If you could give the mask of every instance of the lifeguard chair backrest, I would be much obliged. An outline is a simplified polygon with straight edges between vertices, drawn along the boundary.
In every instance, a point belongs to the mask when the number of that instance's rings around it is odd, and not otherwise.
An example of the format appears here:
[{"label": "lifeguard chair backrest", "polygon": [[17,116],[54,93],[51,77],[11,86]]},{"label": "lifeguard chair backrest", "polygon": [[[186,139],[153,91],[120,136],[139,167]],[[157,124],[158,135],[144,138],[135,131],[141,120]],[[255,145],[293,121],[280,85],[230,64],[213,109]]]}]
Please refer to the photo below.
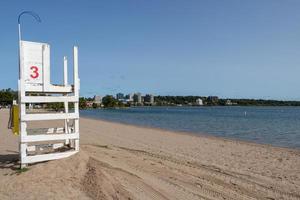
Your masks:
[{"label": "lifeguard chair backrest", "polygon": [[21,78],[24,82],[26,91],[41,92],[46,92],[50,84],[50,45],[46,43],[41,43],[26,41],[21,41]]}]

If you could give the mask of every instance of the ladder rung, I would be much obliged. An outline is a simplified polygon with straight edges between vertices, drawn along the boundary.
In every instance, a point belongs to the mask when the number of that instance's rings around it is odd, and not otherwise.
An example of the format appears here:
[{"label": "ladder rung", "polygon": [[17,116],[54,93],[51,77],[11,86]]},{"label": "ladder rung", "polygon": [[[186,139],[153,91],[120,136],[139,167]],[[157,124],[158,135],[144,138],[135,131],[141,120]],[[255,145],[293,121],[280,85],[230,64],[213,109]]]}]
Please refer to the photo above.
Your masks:
[{"label": "ladder rung", "polygon": [[37,114],[26,114],[21,116],[21,121],[35,121],[48,120],[52,120],[69,119],[77,119],[79,118],[79,114],[77,113],[47,113],[40,114],[41,113]]},{"label": "ladder rung", "polygon": [[28,156],[22,158],[22,164],[32,163],[36,162],[40,162],[45,161],[59,159],[63,158],[68,157],[78,152],[79,151],[73,150],[69,150],[71,151],[56,153],[44,154],[40,155]]},{"label": "ladder rung", "polygon": [[24,96],[26,97],[22,97],[21,100],[22,103],[46,103],[63,102],[77,102],[79,101],[78,97],[74,96]]},{"label": "ladder rung", "polygon": [[73,93],[73,86],[70,85],[66,86],[51,85],[47,87],[47,89],[45,90],[43,85],[35,85],[25,84],[25,88],[24,88],[26,92],[31,92],[54,93]]},{"label": "ladder rung", "polygon": [[61,140],[70,139],[78,139],[79,137],[79,133],[71,133],[69,134],[57,134],[33,135],[29,135],[21,137],[21,142],[32,142],[49,141]]}]

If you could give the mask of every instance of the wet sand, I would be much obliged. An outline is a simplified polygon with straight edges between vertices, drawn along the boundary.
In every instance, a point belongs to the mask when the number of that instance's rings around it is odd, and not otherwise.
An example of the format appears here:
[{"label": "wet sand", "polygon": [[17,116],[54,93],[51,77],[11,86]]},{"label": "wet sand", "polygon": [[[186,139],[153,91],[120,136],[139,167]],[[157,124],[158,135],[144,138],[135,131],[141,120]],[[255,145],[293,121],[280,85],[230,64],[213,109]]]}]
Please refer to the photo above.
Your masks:
[{"label": "wet sand", "polygon": [[[296,199],[300,199],[300,151],[291,149],[274,147],[270,146],[205,136],[196,136],[168,131],[133,126],[85,118],[81,118],[80,125],[81,136],[80,143],[80,153],[65,159],[31,165],[26,172],[18,172],[18,137],[12,135],[11,131],[7,129],[8,111],[0,109],[0,199],[171,199]],[[39,123],[38,126],[50,127],[52,122],[47,124]]]}]

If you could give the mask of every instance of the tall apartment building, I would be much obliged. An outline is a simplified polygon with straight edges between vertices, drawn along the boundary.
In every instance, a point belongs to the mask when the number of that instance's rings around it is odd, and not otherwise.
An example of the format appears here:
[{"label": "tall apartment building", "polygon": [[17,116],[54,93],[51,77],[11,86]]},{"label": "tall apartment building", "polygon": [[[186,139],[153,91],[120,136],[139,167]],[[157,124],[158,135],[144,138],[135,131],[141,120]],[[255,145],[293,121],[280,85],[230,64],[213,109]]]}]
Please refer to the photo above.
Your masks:
[{"label": "tall apartment building", "polygon": [[116,99],[119,100],[123,100],[124,98],[124,94],[122,93],[117,93],[116,95]]},{"label": "tall apartment building", "polygon": [[133,98],[134,94],[127,94],[125,97],[126,101],[129,102],[133,102]]},{"label": "tall apartment building", "polygon": [[133,100],[136,104],[137,103],[141,104],[142,102],[142,98],[141,93],[137,92],[139,93],[135,93],[133,96]]},{"label": "tall apartment building", "polygon": [[151,94],[146,94],[144,98],[144,103],[152,105],[154,104],[154,96]]}]

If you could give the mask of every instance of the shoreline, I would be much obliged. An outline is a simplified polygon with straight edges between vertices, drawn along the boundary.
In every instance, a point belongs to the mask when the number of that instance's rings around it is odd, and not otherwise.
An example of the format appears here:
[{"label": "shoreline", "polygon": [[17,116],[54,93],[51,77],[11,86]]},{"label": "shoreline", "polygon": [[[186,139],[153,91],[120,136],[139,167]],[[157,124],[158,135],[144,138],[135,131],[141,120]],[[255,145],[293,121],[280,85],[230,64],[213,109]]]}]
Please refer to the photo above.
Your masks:
[{"label": "shoreline", "polygon": [[[18,136],[13,135],[6,125],[8,118],[8,111],[0,110],[0,127],[0,199],[63,199],[88,200],[101,199],[105,200],[116,199],[148,200],[157,199],[165,200],[174,199],[186,199],[190,200],[207,199],[242,199],[246,200],[263,199],[289,199],[296,200],[300,199],[300,153],[296,150],[237,141],[210,136],[197,135],[117,123],[81,117],[80,122],[80,152],[68,158],[30,165],[26,171],[18,171]],[[31,126],[44,127],[61,127],[62,123],[55,121],[37,122]]]},{"label": "shoreline", "polygon": [[279,146],[274,145],[265,143],[258,143],[251,141],[244,140],[236,138],[232,138],[220,136],[216,136],[208,133],[200,133],[184,131],[179,131],[168,129],[161,128],[148,126],[139,125],[122,122],[112,121],[98,118],[94,117],[82,116],[80,117],[83,118],[91,120],[102,121],[108,123],[114,124],[118,124],[131,127],[139,128],[143,128],[151,130],[155,130],[165,132],[174,133],[172,134],[188,135],[194,137],[201,137],[219,140],[231,142],[235,142],[240,143],[247,145],[256,146],[256,145],[264,147],[267,147],[277,149],[282,149],[286,150],[293,151],[300,154],[300,148],[298,148]]}]

